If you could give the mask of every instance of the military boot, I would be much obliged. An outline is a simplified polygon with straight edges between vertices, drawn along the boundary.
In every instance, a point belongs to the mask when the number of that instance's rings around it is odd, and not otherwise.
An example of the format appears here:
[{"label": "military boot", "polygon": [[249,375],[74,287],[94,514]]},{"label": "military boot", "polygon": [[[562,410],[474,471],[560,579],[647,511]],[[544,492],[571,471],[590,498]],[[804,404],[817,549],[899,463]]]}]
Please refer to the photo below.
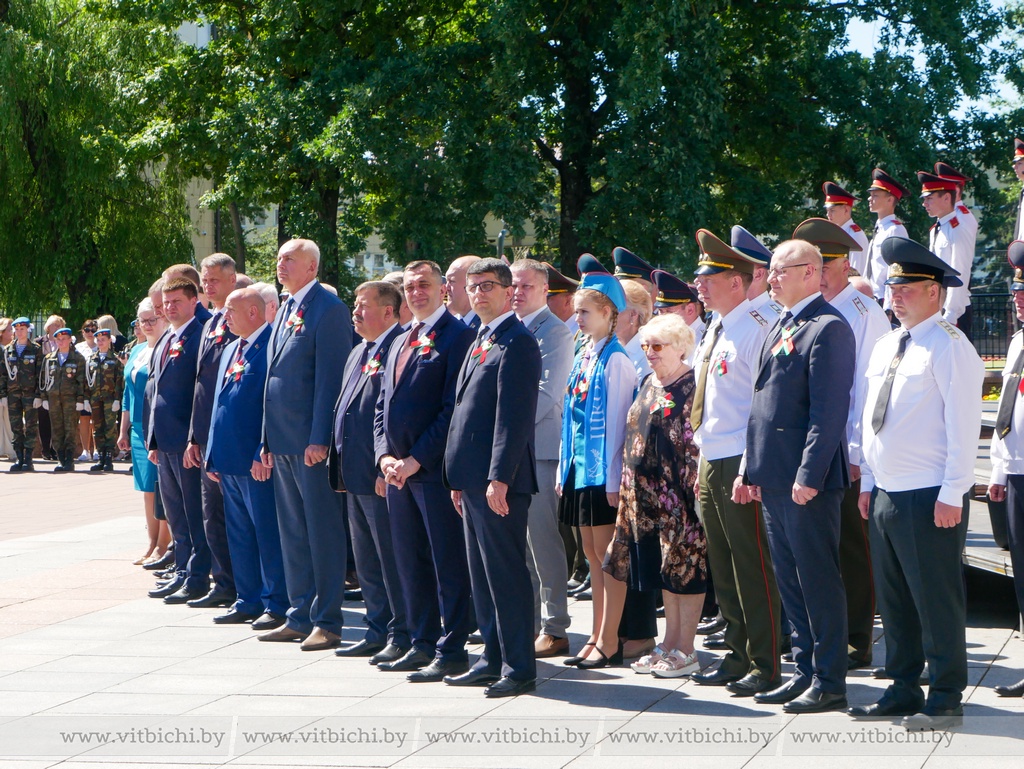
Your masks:
[{"label": "military boot", "polygon": [[74,449],[66,451],[66,464],[64,465],[66,472],[74,472],[75,468],[75,454]]},{"label": "military boot", "polygon": [[62,450],[57,452],[58,463],[54,468],[53,473],[61,473],[73,470],[73,466],[70,452]]},{"label": "military boot", "polygon": [[33,450],[28,448],[22,449],[22,465],[21,467],[22,471],[30,472],[34,472],[35,470],[33,463]]},{"label": "military boot", "polygon": [[101,450],[98,454],[98,459],[96,463],[89,468],[89,472],[101,472],[105,469],[104,462],[107,453]]},{"label": "military boot", "polygon": [[15,448],[16,460],[10,467],[10,472],[21,472],[24,468],[24,460],[23,458],[24,450],[20,448]]},{"label": "military boot", "polygon": [[107,472],[114,472],[113,461],[113,452],[109,451],[105,451],[101,459],[103,466],[103,470]]}]

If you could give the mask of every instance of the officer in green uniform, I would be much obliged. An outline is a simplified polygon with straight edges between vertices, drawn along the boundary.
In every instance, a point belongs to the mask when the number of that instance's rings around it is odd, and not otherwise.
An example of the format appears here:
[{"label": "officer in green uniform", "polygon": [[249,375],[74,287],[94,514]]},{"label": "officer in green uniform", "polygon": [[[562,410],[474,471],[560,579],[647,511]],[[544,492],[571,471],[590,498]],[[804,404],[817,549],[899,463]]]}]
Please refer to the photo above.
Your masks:
[{"label": "officer in green uniform", "polygon": [[16,461],[10,468],[11,472],[34,471],[32,457],[37,435],[37,409],[41,403],[40,398],[38,373],[43,359],[42,349],[29,338],[30,320],[26,317],[19,317],[13,323],[15,337],[2,351],[4,367],[0,374],[0,406],[5,406],[8,410],[14,438]]},{"label": "officer in green uniform", "polygon": [[90,472],[113,471],[113,457],[117,451],[117,441],[119,434],[119,415],[124,387],[124,366],[112,349],[111,340],[111,330],[100,328],[95,333],[97,349],[88,361],[85,369],[87,410],[92,414],[94,442],[99,456],[98,462],[90,468]]},{"label": "officer in green uniform", "polygon": [[84,411],[86,383],[85,378],[86,362],[81,353],[71,347],[71,328],[63,327],[53,333],[58,349],[45,356],[40,377],[40,389],[44,396],[43,408],[48,411],[51,422],[51,446],[57,454],[59,463],[53,472],[72,472],[74,468],[75,444],[80,412]]}]

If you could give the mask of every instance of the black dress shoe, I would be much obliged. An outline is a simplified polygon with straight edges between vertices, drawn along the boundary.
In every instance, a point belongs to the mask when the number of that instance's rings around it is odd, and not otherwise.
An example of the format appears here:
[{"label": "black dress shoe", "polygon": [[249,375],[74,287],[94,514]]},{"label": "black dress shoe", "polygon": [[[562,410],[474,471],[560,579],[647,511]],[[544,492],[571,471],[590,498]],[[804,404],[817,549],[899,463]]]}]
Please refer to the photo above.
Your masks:
[{"label": "black dress shoe", "polygon": [[882,718],[912,715],[921,711],[924,706],[924,699],[917,701],[905,700],[884,695],[878,702],[868,705],[850,707],[847,714],[855,718]]},{"label": "black dress shoe", "polygon": [[764,704],[786,704],[800,697],[810,686],[811,682],[809,678],[796,678],[794,677],[778,688],[765,692],[759,693],[754,695],[754,700],[759,703]]},{"label": "black dress shoe", "polygon": [[999,697],[1020,697],[1024,696],[1024,680],[1022,680],[1017,683],[1009,686],[998,685],[993,688]]},{"label": "black dress shoe", "polygon": [[579,601],[592,601],[593,597],[591,589],[589,584],[586,589],[574,593],[572,597]]},{"label": "black dress shoe", "polygon": [[849,705],[845,693],[830,693],[814,688],[810,688],[802,695],[784,704],[782,709],[787,713],[793,713],[798,714],[823,712],[841,710],[845,711]]},{"label": "black dress shoe", "polygon": [[524,681],[517,681],[507,677],[502,677],[500,680],[492,684],[485,689],[485,696],[489,698],[496,698],[516,696],[527,693],[532,692],[536,689],[536,680],[532,679]]},{"label": "black dress shoe", "polygon": [[363,601],[363,594],[361,588],[355,588],[353,589],[346,589],[344,593],[344,601],[353,602],[359,602]]},{"label": "black dress shoe", "polygon": [[164,603],[169,604],[185,604],[204,595],[205,591],[190,590],[189,588],[183,586],[177,591],[164,597]]},{"label": "black dress shoe", "polygon": [[697,627],[696,633],[699,635],[709,635],[725,629],[727,623],[723,616],[717,616],[715,617],[703,618]]},{"label": "black dress shoe", "polygon": [[720,667],[714,671],[709,673],[696,673],[690,676],[690,680],[700,685],[711,686],[725,686],[731,683],[739,681],[743,676],[737,673],[730,673]]},{"label": "black dress shoe", "polygon": [[848,670],[853,670],[865,668],[871,665],[872,661],[870,656],[866,657],[850,654],[848,657]]},{"label": "black dress shoe", "polygon": [[159,580],[164,580],[172,578],[177,575],[177,570],[172,564],[169,568],[156,571],[153,576]]},{"label": "black dress shoe", "polygon": [[784,654],[788,654],[792,655],[793,650],[792,641],[792,634],[784,634],[782,637],[780,651]]},{"label": "black dress shoe", "polygon": [[963,709],[961,705],[955,708],[939,710],[930,710],[926,707],[924,712],[906,716],[901,720],[901,725],[908,730],[913,731],[932,730],[943,730],[963,725]]},{"label": "black dress shoe", "polygon": [[494,674],[481,670],[477,671],[472,669],[460,675],[447,675],[442,679],[446,685],[472,687],[486,686],[498,682],[501,678],[500,674]]},{"label": "black dress shoe", "polygon": [[396,660],[378,663],[377,667],[381,670],[385,671],[402,672],[410,672],[418,670],[430,664],[434,659],[433,655],[415,648],[415,647],[408,651],[405,655]]},{"label": "black dress shoe", "polygon": [[722,650],[728,648],[726,644],[724,631],[719,631],[706,636],[702,643],[704,648],[714,650]]},{"label": "black dress shoe", "polygon": [[606,655],[596,644],[593,649],[598,653],[598,658],[590,658],[582,659],[574,666],[582,670],[597,669],[612,666],[620,666],[623,662],[623,645],[620,641],[617,651],[610,656]]},{"label": "black dress shoe", "polygon": [[260,615],[251,614],[231,609],[225,614],[213,617],[213,623],[225,625],[229,624],[244,624],[248,622],[256,620]]},{"label": "black dress shoe", "polygon": [[173,550],[168,550],[160,559],[142,565],[145,570],[156,571],[160,571],[174,564],[174,555]]},{"label": "black dress shoe", "polygon": [[286,621],[285,617],[276,613],[267,611],[252,622],[252,629],[256,631],[273,630],[278,628],[284,625]]},{"label": "black dress shoe", "polygon": [[583,581],[579,582],[574,587],[567,589],[567,595],[573,597],[591,588],[591,580],[588,575]]},{"label": "black dress shoe", "polygon": [[758,693],[772,690],[779,687],[782,682],[778,679],[766,679],[753,673],[750,673],[742,678],[726,684],[726,689],[738,696],[743,697],[751,697]]},{"label": "black dress shoe", "polygon": [[335,655],[341,657],[372,657],[385,648],[384,644],[377,642],[371,642],[365,639],[345,648],[340,648],[335,650]]},{"label": "black dress shoe", "polygon": [[164,598],[177,592],[184,587],[185,581],[183,577],[176,577],[168,582],[148,592],[148,596],[152,598]]},{"label": "black dress shoe", "polygon": [[391,662],[399,659],[409,652],[409,647],[400,646],[395,644],[388,644],[384,649],[372,656],[369,660],[369,664],[374,665],[378,665],[385,662]]},{"label": "black dress shoe", "polygon": [[470,633],[467,638],[467,644],[476,645],[485,643],[481,633],[477,630],[476,632]]},{"label": "black dress shoe", "polygon": [[215,608],[231,606],[235,601],[237,597],[234,593],[228,593],[214,589],[201,597],[187,602],[187,605],[192,608]]},{"label": "black dress shoe", "polygon": [[430,664],[417,671],[408,674],[407,681],[415,683],[427,683],[440,682],[447,677],[455,677],[467,672],[469,668],[469,661],[452,661],[435,658]]}]

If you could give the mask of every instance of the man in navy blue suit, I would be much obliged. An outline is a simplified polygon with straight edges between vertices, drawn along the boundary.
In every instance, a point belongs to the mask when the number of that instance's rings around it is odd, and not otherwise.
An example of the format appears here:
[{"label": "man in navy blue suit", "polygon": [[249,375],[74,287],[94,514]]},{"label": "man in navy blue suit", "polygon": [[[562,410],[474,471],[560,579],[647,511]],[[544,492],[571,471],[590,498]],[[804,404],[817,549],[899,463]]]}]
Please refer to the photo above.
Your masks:
[{"label": "man in navy blue suit", "polygon": [[[234,260],[226,254],[217,253],[202,259],[200,277],[203,292],[215,308],[212,317],[204,323],[197,363],[197,373],[188,448],[185,459],[186,465],[203,468],[214,400],[219,384],[218,373],[223,351],[236,337],[230,330],[224,320],[224,304],[227,297],[234,289],[236,272]],[[220,484],[214,482],[205,472],[201,474],[204,527],[212,557],[213,587],[207,595],[188,603],[193,608],[229,606],[234,602],[236,594],[225,524],[224,500]]]},{"label": "man in navy blue suit", "polygon": [[455,398],[457,376],[475,333],[450,313],[442,303],[443,286],[440,268],[431,261],[415,261],[406,266],[403,277],[406,300],[414,316],[413,328],[396,339],[389,352],[375,415],[375,459],[387,482],[386,496],[405,609],[413,645],[407,654],[397,660],[377,664],[383,670],[408,672],[411,682],[441,681],[445,675],[457,675],[469,669],[465,644],[473,624],[466,550],[461,520],[442,481],[442,465]]},{"label": "man in navy blue suit", "polygon": [[164,314],[170,327],[157,344],[152,358],[150,378],[154,385],[147,439],[150,461],[157,463],[160,492],[174,540],[176,577],[162,587],[150,592],[150,597],[163,597],[166,603],[183,603],[206,595],[209,588],[211,557],[203,525],[200,472],[198,468],[184,465],[195,384],[196,364],[202,333],[202,324],[195,318],[198,290],[192,282],[183,278],[171,278],[165,281],[162,294]]},{"label": "man in navy blue suit", "polygon": [[259,457],[261,440],[263,399],[267,368],[267,354],[272,328],[265,321],[265,303],[257,289],[245,288],[229,293],[221,314],[236,339],[225,346],[217,370],[208,442],[204,452],[206,474],[222,489],[227,539],[238,597],[228,612],[213,619],[216,624],[240,624],[252,620],[254,630],[271,630],[284,624],[288,601],[271,471],[264,467]]},{"label": "man in navy blue suit", "polygon": [[330,487],[326,462],[332,434],[333,408],[341,388],[344,363],[351,349],[352,329],[347,307],[316,280],[320,257],[319,247],[311,240],[293,239],[282,245],[277,256],[277,278],[290,295],[277,315],[271,337],[264,405],[262,462],[272,472],[290,606],[285,625],[260,636],[261,641],[300,641],[305,652],[336,647],[340,641],[348,543],[340,497]]},{"label": "man in navy blue suit", "polygon": [[733,501],[744,504],[753,499],[762,501],[770,549],[783,606],[793,627],[794,677],[778,688],[753,695],[756,702],[782,705],[790,714],[846,709],[847,629],[845,592],[839,566],[840,505],[850,479],[846,441],[846,423],[855,368],[856,346],[853,332],[843,316],[823,299],[820,292],[822,257],[817,248],[804,240],[793,240],[782,243],[773,253],[769,275],[770,295],[786,309],[763,343],[748,424],[746,450],[734,488]]},{"label": "man in navy blue suit", "polygon": [[400,594],[400,588],[385,494],[385,481],[374,459],[373,432],[375,410],[381,387],[387,355],[393,341],[403,333],[398,321],[402,295],[394,285],[381,281],[363,283],[355,291],[353,324],[362,341],[352,351],[347,362],[343,387],[335,410],[334,433],[329,460],[329,470],[332,486],[339,492],[344,491],[355,565],[366,609],[367,632],[362,640],[334,653],[343,657],[370,657],[371,664],[399,659],[411,646]]},{"label": "man in navy blue suit", "polygon": [[533,588],[527,565],[527,527],[530,499],[538,491],[534,451],[534,426],[542,361],[537,341],[511,310],[512,272],[504,262],[491,258],[477,261],[468,270],[466,288],[481,324],[474,346],[466,357],[457,381],[456,398],[444,461],[444,474],[455,507],[463,517],[476,615],[484,641],[484,652],[468,672],[444,677],[446,685],[486,686],[486,697],[515,696],[535,689],[536,665],[534,650]]}]

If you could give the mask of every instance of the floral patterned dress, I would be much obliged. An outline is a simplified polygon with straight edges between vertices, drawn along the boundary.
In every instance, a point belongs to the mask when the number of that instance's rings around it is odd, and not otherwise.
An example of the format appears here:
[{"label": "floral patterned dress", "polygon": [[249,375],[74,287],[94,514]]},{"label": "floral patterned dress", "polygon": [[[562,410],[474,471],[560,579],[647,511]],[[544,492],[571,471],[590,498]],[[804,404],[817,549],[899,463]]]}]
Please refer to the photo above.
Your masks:
[{"label": "floral patterned dress", "polygon": [[[690,594],[703,592],[707,577],[707,546],[705,533],[696,513],[693,486],[697,477],[699,450],[694,442],[689,420],[695,381],[693,372],[689,371],[667,387],[654,386],[652,376],[645,380],[628,414],[620,503],[614,536],[604,563],[604,571],[635,588],[651,589],[652,585],[638,585],[638,575],[660,571],[661,586],[673,593]],[[660,552],[660,565],[654,562]]]}]

